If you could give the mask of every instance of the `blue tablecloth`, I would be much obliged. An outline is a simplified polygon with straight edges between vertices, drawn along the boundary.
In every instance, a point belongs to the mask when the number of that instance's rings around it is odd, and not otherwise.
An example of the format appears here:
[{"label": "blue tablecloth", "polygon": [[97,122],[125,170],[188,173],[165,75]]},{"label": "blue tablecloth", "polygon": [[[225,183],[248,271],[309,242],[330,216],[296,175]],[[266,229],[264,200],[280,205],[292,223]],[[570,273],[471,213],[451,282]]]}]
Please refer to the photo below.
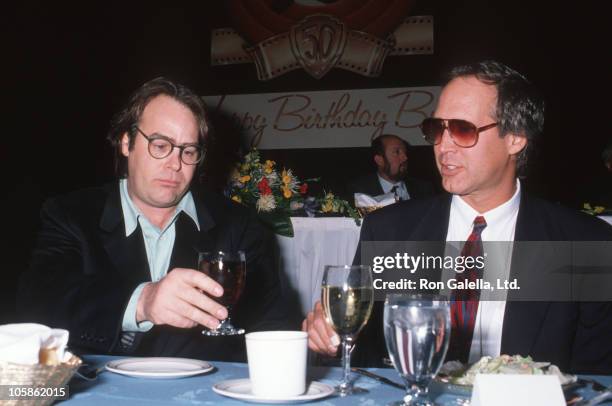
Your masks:
[{"label": "blue tablecloth", "polygon": [[[211,389],[215,383],[230,379],[248,378],[248,368],[246,364],[238,363],[212,362],[216,368],[212,373],[181,379],[157,380],[127,377],[106,371],[100,374],[95,381],[89,382],[74,377],[70,384],[70,399],[60,404],[73,405],[95,405],[99,404],[126,405],[150,405],[170,403],[196,405],[234,405],[246,403],[218,395]],[[313,402],[319,405],[362,405],[366,406],[385,405],[392,401],[399,400],[403,397],[404,391],[362,376],[357,376],[356,384],[368,390],[367,394],[344,397],[330,397]],[[311,367],[308,372],[311,379],[332,385],[336,384],[341,376],[340,368]],[[442,405],[456,405],[458,396],[442,393],[436,395],[436,401]],[[92,365],[100,366],[117,357],[99,356],[86,356],[84,361]],[[394,369],[372,369],[370,371],[400,382],[400,379]],[[608,387],[612,383],[612,376],[590,376]],[[586,397],[593,397],[593,392],[589,389],[583,389],[579,392]]]}]

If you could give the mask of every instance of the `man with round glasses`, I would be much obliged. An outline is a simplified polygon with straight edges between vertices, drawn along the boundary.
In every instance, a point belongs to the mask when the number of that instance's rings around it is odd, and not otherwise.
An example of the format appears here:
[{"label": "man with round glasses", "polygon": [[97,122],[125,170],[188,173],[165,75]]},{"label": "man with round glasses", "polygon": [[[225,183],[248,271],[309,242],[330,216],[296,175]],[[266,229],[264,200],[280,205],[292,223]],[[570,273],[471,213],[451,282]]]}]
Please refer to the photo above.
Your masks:
[{"label": "man with round glasses", "polygon": [[[502,245],[509,255],[496,271],[507,281],[517,274],[536,279],[542,270],[537,266],[555,258],[522,257],[521,242],[530,241],[612,241],[612,227],[598,219],[531,197],[523,191],[517,176],[524,171],[531,146],[542,131],[544,120],[544,102],[532,85],[519,73],[498,62],[486,61],[455,68],[440,95],[433,117],[425,119],[421,126],[425,139],[432,144],[436,162],[446,194],[423,200],[412,200],[386,207],[371,214],[364,221],[354,263],[369,263],[362,255],[365,244],[372,241],[395,242],[423,241],[432,242],[470,241],[469,247],[482,247],[483,242],[513,242]],[[477,294],[467,299],[458,295],[458,289],[450,291],[452,329],[447,359],[473,363],[483,356],[497,356],[501,354],[532,356],[534,360],[552,362],[566,372],[612,373],[612,302],[512,300],[479,300],[480,289],[464,289]],[[382,305],[377,301],[370,320],[357,340],[353,358],[355,364],[381,365],[386,355],[382,323]],[[322,354],[336,354],[338,339],[326,322],[318,302],[303,324],[303,329],[309,332],[309,348]],[[597,294],[605,293],[605,284]],[[443,281],[445,272],[437,275]]]},{"label": "man with round glasses", "polygon": [[115,150],[119,181],[104,186],[79,191],[47,200],[41,211],[42,226],[32,255],[30,269],[24,274],[18,301],[24,320],[70,330],[70,347],[79,351],[107,354],[111,353],[159,356],[180,356],[206,359],[245,360],[243,337],[208,337],[201,334],[202,326],[213,329],[227,316],[227,309],[216,300],[223,294],[223,287],[197,270],[198,252],[233,251],[243,250],[246,254],[247,284],[233,315],[236,324],[248,330],[284,328],[291,326],[295,318],[281,294],[279,275],[273,261],[271,235],[259,224],[254,213],[228,199],[207,191],[194,181],[205,157],[205,146],[210,129],[205,107],[201,98],[185,87],[163,78],[157,78],[146,83],[134,92],[124,109],[114,118],[108,138]]}]

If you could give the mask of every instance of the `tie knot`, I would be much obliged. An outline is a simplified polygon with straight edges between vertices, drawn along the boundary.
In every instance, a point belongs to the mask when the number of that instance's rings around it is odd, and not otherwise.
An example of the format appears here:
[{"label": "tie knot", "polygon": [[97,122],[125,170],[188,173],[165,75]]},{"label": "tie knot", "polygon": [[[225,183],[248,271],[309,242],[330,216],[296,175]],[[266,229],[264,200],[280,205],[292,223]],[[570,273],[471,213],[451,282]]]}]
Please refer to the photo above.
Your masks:
[{"label": "tie knot", "polygon": [[394,196],[396,201],[402,200],[401,199],[399,187],[399,185],[395,185],[391,188],[390,192],[393,193]]},{"label": "tie knot", "polygon": [[474,219],[473,228],[473,232],[476,233],[480,234],[482,231],[487,225],[485,218],[482,216],[478,216]]}]

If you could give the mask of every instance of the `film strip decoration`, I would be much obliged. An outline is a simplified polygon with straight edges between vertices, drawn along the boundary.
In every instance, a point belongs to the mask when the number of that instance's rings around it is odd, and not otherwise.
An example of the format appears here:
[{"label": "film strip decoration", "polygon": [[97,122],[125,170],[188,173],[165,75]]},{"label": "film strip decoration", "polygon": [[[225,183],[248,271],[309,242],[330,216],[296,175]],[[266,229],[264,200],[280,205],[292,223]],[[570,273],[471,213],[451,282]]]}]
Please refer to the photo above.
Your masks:
[{"label": "film strip decoration", "polygon": [[375,77],[380,75],[386,57],[390,55],[408,55],[433,54],[433,16],[411,16],[404,19],[399,26],[384,39],[369,33],[351,29],[341,20],[331,15],[315,14],[306,17],[292,27],[289,31],[272,36],[252,45],[244,39],[232,28],[213,29],[211,44],[211,64],[216,66],[245,63],[255,63],[258,79],[263,81],[272,79],[294,70],[301,68],[317,79],[321,78],[333,67],[344,69],[368,77]]}]

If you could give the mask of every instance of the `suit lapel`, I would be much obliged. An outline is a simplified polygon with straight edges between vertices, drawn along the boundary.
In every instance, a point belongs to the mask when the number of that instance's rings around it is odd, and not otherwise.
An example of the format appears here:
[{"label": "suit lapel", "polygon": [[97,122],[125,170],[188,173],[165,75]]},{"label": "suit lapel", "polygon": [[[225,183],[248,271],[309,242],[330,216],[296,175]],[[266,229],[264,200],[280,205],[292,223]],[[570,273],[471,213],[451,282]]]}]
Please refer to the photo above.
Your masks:
[{"label": "suit lapel", "polygon": [[368,180],[369,184],[367,189],[373,192],[372,196],[376,196],[384,194],[384,191],[380,183],[377,173],[374,173],[369,176]]},{"label": "suit lapel", "polygon": [[191,218],[182,211],[178,217],[176,223],[176,235],[170,263],[168,271],[178,267],[185,268],[197,269],[199,252],[211,251],[215,249],[214,242],[209,233],[205,232],[199,232],[196,226]]},{"label": "suit lapel", "polygon": [[[506,354],[525,353],[525,349],[529,349],[528,354],[534,346],[540,333],[542,326],[550,305],[550,302],[527,302],[512,300],[514,291],[510,291],[504,315],[502,334],[501,352]],[[521,192],[521,199],[515,232],[515,241],[546,241],[551,239],[536,212],[532,203],[526,193]],[[530,258],[526,256],[535,254],[534,250],[522,250],[516,244],[513,251],[510,274],[510,279],[517,277],[521,279],[527,277],[524,273],[537,271],[537,266],[533,266],[542,258]]]},{"label": "suit lapel", "polygon": [[219,248],[215,244],[215,222],[210,211],[204,203],[205,198],[199,189],[192,188],[192,194],[196,208],[197,216],[200,229],[199,231],[191,218],[186,213],[182,212],[179,215],[176,222],[176,236],[170,263],[169,267],[169,271],[177,267],[197,269],[199,252],[213,251]]},{"label": "suit lapel", "polygon": [[[450,212],[451,195],[443,194],[433,198],[430,208],[405,241],[414,241],[429,242],[422,248],[427,250],[424,254],[432,256],[444,256],[445,252],[446,241]],[[427,273],[427,278],[432,281],[441,281],[442,269],[430,269]]]},{"label": "suit lapel", "polygon": [[122,276],[132,284],[137,284],[142,282],[151,280],[149,268],[142,233],[139,226],[130,236],[125,237],[125,229],[119,194],[118,183],[107,186],[107,198],[101,218],[100,225],[102,233],[101,238],[106,252],[111,262]]},{"label": "suit lapel", "polygon": [[422,217],[422,219],[413,230],[410,230],[410,237],[406,240],[415,241],[446,241],[446,236],[448,232],[448,228],[450,212],[451,195],[447,194],[441,194],[431,199],[431,205],[428,211]]}]

